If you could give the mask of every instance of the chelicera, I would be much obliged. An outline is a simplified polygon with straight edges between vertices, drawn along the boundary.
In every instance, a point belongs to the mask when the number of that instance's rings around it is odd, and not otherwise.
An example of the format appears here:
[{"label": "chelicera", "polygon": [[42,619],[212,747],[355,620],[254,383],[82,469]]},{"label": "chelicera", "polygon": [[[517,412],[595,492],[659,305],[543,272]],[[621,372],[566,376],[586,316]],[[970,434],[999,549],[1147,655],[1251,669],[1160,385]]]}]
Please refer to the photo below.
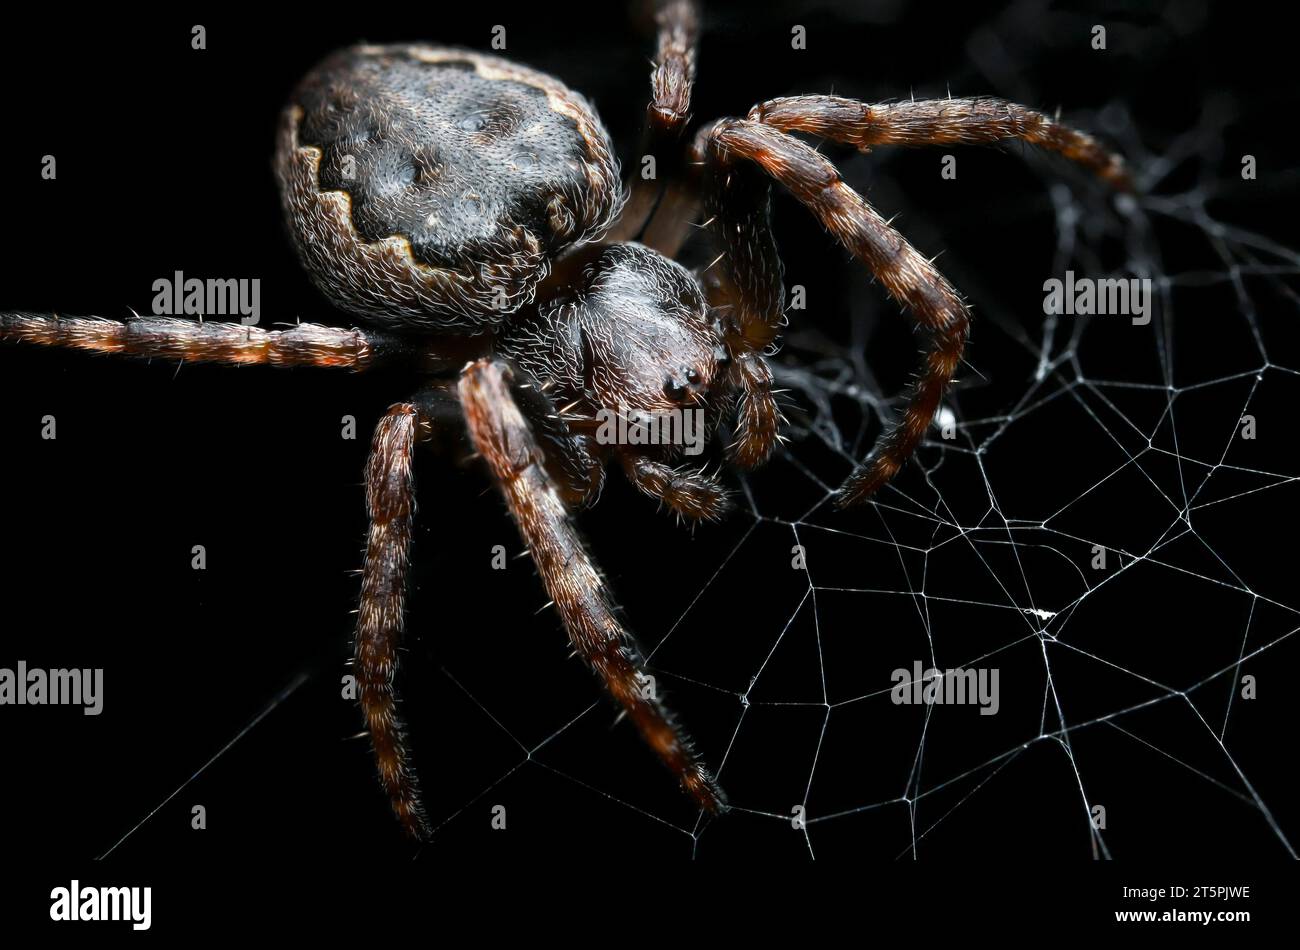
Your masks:
[{"label": "chelicera", "polygon": [[[424,45],[359,46],[333,54],[302,79],[282,115],[275,163],[285,220],[304,267],[327,299],[360,328],[311,323],[273,331],[238,324],[144,317],[123,321],[25,313],[0,313],[0,338],[109,353],[214,362],[328,366],[364,371],[416,366],[427,382],[379,419],[365,473],[370,529],[364,556],[353,669],[382,784],[404,830],[418,839],[430,834],[394,696],[415,506],[413,450],[438,427],[463,425],[503,496],[573,646],[701,809],[723,811],[724,794],[644,675],[642,659],[573,523],[574,514],[597,498],[611,462],[642,491],[687,520],[718,518],[729,505],[723,483],[685,463],[679,443],[635,444],[600,438],[601,418],[701,413],[705,433],[727,439],[726,455],[737,468],[757,467],[774,451],[782,422],[768,361],[784,320],[783,274],[769,215],[772,183],[788,189],[879,281],[925,334],[922,365],[900,418],[841,488],[839,505],[860,504],[889,480],[915,451],[959,365],[969,328],[968,309],[947,280],[842,179],[834,166],[796,133],[861,148],[1023,140],[1078,162],[1118,189],[1130,186],[1121,160],[1091,138],[1022,106],[991,99],[918,100],[876,105],[830,96],[800,96],[759,103],[744,117],[706,123],[687,136],[699,19],[691,2],[672,0],[657,7],[658,45],[646,125],[647,149],[682,155],[661,181],[634,177],[625,192],[608,135],[588,102],[557,79],[494,56]],[[701,220],[718,251],[711,265],[692,271],[673,260]]]}]

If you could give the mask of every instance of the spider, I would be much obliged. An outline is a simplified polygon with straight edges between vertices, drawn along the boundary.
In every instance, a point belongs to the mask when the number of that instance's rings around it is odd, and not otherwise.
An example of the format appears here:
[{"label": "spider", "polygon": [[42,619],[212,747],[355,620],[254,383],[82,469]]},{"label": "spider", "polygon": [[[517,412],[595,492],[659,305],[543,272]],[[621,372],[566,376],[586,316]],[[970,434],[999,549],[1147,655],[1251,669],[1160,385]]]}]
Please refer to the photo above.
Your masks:
[{"label": "spider", "polygon": [[[701,810],[725,811],[724,793],[643,672],[643,660],[573,522],[576,514],[599,498],[607,467],[616,463],[634,486],[685,520],[717,519],[728,509],[728,495],[719,479],[687,465],[683,442],[603,438],[602,419],[657,418],[694,411],[737,468],[758,467],[774,452],[782,423],[769,362],[785,319],[783,270],[771,224],[771,190],[778,183],[811,212],[913,318],[925,337],[922,364],[900,417],[839,489],[838,506],[859,505],[890,480],[916,450],[961,360],[971,318],[958,292],[800,134],[858,148],[1023,141],[1072,159],[1119,190],[1132,187],[1121,159],[1091,138],[1026,107],[987,97],[871,104],[825,94],[780,98],[755,105],[746,116],[701,124],[688,136],[700,17],[689,0],[656,4],[657,43],[643,152],[662,157],[669,174],[622,183],[610,138],[589,103],[557,79],[493,55],[428,45],[359,45],[330,55],[302,79],[281,115],[274,161],[285,222],[302,264],[326,299],[362,327],[301,324],[282,330],[145,315],[122,321],[19,312],[0,313],[0,339],[141,357],[372,371],[417,368],[423,381],[415,394],[389,408],[376,425],[365,473],[368,525],[352,664],[382,786],[404,831],[420,840],[431,834],[394,695],[415,509],[413,455],[437,429],[464,427],[508,507],[573,646]],[[692,271],[675,261],[699,217],[718,254],[711,264]]]}]

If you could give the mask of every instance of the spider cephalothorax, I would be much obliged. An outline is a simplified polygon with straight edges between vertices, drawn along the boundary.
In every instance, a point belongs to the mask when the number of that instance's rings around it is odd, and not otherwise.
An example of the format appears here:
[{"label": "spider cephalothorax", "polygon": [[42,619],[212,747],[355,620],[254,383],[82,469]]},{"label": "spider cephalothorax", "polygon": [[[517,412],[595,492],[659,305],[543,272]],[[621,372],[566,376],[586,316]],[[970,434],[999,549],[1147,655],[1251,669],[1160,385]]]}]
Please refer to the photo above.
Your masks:
[{"label": "spider cephalothorax", "polygon": [[554,378],[559,398],[592,400],[594,409],[604,407],[624,412],[668,412],[703,400],[729,356],[719,324],[695,278],[684,267],[641,245],[626,243],[600,246],[582,257],[580,274],[555,297],[543,300],[502,332],[500,350],[538,378]]},{"label": "spider cephalothorax", "polygon": [[[1019,140],[1062,154],[1116,187],[1129,186],[1122,162],[1092,139],[1025,107],[990,99],[912,100],[878,106],[830,96],[801,96],[764,102],[742,117],[705,124],[686,138],[698,19],[689,0],[657,4],[658,47],[646,124],[646,147],[664,157],[665,181],[635,178],[624,201],[608,136],[588,102],[555,79],[499,58],[433,46],[359,46],[328,57],[298,85],[282,115],[275,161],[285,220],[303,264],[330,303],[368,325],[365,330],[306,323],[282,330],[158,317],[125,321],[0,312],[0,338],[130,355],[371,370],[399,363],[421,369],[427,382],[379,420],[366,473],[369,525],[355,642],[354,671],[381,778],[403,827],[417,838],[429,834],[393,693],[397,651],[402,635],[414,505],[413,455],[416,442],[450,421],[443,409],[452,403],[508,506],[573,645],[647,741],[704,810],[722,810],[723,794],[663,704],[570,517],[598,496],[607,464],[616,461],[633,484],[686,519],[714,518],[727,509],[722,484],[690,464],[700,447],[681,438],[691,421],[701,439],[725,432],[729,459],[742,468],[764,462],[778,442],[781,420],[767,358],[785,320],[782,269],[771,224],[770,189],[778,182],[814,215],[913,317],[925,336],[923,363],[898,421],[844,484],[838,502],[859,504],[889,480],[916,450],[961,359],[969,325],[968,308],[945,278],[843,180],[831,162],[793,134],[809,134],[857,148]],[[718,253],[709,266],[693,272],[675,261],[699,210]],[[643,422],[675,422],[668,440],[633,437]]]},{"label": "spider cephalothorax", "polygon": [[530,378],[540,381],[554,404],[565,410],[558,420],[542,421],[543,432],[561,424],[570,439],[595,466],[592,479],[582,479],[578,491],[565,491],[569,501],[588,500],[599,487],[605,458],[619,455],[635,481],[646,488],[643,478],[676,479],[696,486],[698,491],[651,491],[684,515],[698,518],[722,513],[723,491],[694,472],[670,473],[661,467],[690,449],[679,440],[624,446],[602,435],[622,425],[650,424],[659,419],[711,429],[731,390],[728,369],[731,359],[717,311],[710,307],[694,276],[680,265],[639,244],[624,243],[596,246],[561,262],[566,274],[565,290],[540,301],[501,331],[497,351]]}]

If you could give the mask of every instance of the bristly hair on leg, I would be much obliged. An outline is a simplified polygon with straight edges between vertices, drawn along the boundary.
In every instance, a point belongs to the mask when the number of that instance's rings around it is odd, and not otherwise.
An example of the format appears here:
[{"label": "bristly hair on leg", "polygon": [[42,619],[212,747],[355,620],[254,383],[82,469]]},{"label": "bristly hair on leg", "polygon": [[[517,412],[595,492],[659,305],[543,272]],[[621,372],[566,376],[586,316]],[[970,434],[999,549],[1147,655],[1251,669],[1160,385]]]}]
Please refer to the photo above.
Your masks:
[{"label": "bristly hair on leg", "polygon": [[359,701],[372,742],[381,782],[403,829],[413,838],[425,841],[431,832],[420,799],[417,779],[410,760],[404,726],[397,713],[394,685],[398,651],[405,628],[405,604],[415,503],[412,457],[420,422],[416,405],[407,403],[392,406],[377,425],[366,471],[366,493],[370,523],[362,572],[362,583],[355,638],[354,673],[357,679]]},{"label": "bristly hair on leg", "polygon": [[716,813],[726,809],[725,796],[646,677],[643,660],[633,638],[617,619],[610,595],[574,527],[546,468],[542,452],[509,389],[510,369],[502,362],[484,359],[471,364],[462,373],[459,389],[467,425],[479,454],[486,460],[575,649],[596,674],[647,742],[703,810]]}]

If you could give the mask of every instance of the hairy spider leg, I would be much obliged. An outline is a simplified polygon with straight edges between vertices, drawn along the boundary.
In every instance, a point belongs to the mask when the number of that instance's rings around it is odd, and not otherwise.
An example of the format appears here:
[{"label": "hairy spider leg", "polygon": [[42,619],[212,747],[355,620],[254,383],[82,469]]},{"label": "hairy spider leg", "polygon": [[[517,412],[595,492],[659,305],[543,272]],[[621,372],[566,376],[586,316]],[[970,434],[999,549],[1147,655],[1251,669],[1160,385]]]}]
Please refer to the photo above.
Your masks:
[{"label": "hairy spider leg", "polygon": [[426,840],[431,832],[420,798],[417,778],[410,761],[404,726],[397,713],[394,685],[398,650],[403,636],[412,532],[416,505],[412,459],[415,443],[428,423],[414,403],[399,403],[389,408],[375,429],[365,477],[369,523],[354,644],[353,666],[361,709],[371,738],[380,779],[402,828],[415,839]]},{"label": "hairy spider leg", "polygon": [[[628,200],[609,237],[614,241],[638,240],[672,258],[688,228],[694,202],[676,167],[681,151],[678,142],[689,119],[692,89],[695,79],[700,28],[698,7],[693,0],[654,0],[654,19],[657,32],[656,52],[651,77],[651,94],[640,151],[628,171]],[[657,166],[652,177],[646,177],[643,160],[653,156]]]},{"label": "hairy spider leg", "polygon": [[465,367],[459,383],[459,392],[471,438],[494,476],[575,649],[602,681],[645,739],[703,810],[718,812],[725,809],[725,797],[645,675],[644,664],[634,640],[616,618],[608,590],[588,554],[545,467],[544,456],[510,391],[511,369],[499,360],[479,360]]},{"label": "hairy spider leg", "polygon": [[697,137],[693,152],[703,166],[702,183],[707,221],[723,253],[699,275],[711,302],[721,313],[723,330],[733,359],[730,369],[731,381],[737,392],[734,439],[727,449],[732,463],[750,469],[765,462],[775,447],[784,421],[772,390],[772,372],[765,358],[785,323],[783,269],[770,219],[770,181],[755,167],[710,155],[710,128],[704,128]]},{"label": "hairy spider leg", "polygon": [[368,331],[302,323],[284,330],[271,330],[235,323],[138,316],[122,321],[96,317],[65,317],[53,314],[0,312],[0,339],[69,348],[100,353],[201,362],[334,367],[356,370],[368,369],[391,342],[386,336]]},{"label": "hairy spider leg", "polygon": [[816,135],[865,150],[876,145],[983,144],[1018,139],[1065,156],[1121,191],[1133,188],[1122,158],[1086,134],[1060,124],[1025,106],[990,98],[909,101],[875,105],[835,96],[799,96],[771,100],[752,107],[748,120],[724,120],[701,131],[693,151],[706,166],[706,202],[710,223],[724,250],[719,296],[731,307],[730,324],[738,357],[735,370],[740,391],[734,461],[749,466],[765,460],[778,438],[779,414],[758,353],[772,344],[783,322],[782,269],[770,223],[770,191],[737,168],[736,158],[746,159],[784,186],[832,232],[910,312],[930,338],[921,373],[908,394],[902,418],[882,436],[868,458],[845,482],[836,499],[840,507],[861,503],[889,481],[914,452],[929,425],[963,353],[969,330],[969,311],[949,282],[840,177],[834,166],[807,145],[782,133],[797,132]]},{"label": "hairy spider leg", "polygon": [[954,144],[992,144],[1018,140],[1061,155],[1085,168],[1116,189],[1128,191],[1134,186],[1122,157],[1106,148],[1090,135],[1061,124],[1042,113],[1008,101],[990,97],[904,101],[874,105],[843,97],[810,95],[774,99],[752,107],[748,118],[784,131],[806,133],[865,150],[877,145],[913,147]]},{"label": "hairy spider leg", "polygon": [[680,519],[695,520],[718,520],[731,509],[731,502],[725,490],[717,480],[703,471],[684,466],[675,468],[665,463],[642,456],[626,452],[619,455],[626,477],[646,495],[667,505]]},{"label": "hairy spider leg", "polygon": [[[929,337],[921,372],[909,392],[902,418],[880,438],[867,461],[842,485],[836,500],[840,507],[862,502],[892,478],[918,446],[961,359],[969,328],[969,310],[943,275],[880,216],[876,210],[842,180],[835,166],[811,147],[777,129],[751,120],[723,120],[706,131],[706,160],[724,168],[739,159],[747,159],[785,187],[880,281],[890,295],[906,308]],[[727,229],[718,234],[728,252],[726,259],[733,283],[743,289],[757,283],[762,289],[763,308],[741,307],[737,313],[741,338],[750,347],[774,336],[782,318],[780,271],[764,265],[774,245],[767,214],[748,214],[744,220],[750,231]],[[767,386],[749,387],[742,393],[741,412],[743,418],[746,400],[765,398]],[[762,256],[751,253],[749,244],[763,249]]]}]

